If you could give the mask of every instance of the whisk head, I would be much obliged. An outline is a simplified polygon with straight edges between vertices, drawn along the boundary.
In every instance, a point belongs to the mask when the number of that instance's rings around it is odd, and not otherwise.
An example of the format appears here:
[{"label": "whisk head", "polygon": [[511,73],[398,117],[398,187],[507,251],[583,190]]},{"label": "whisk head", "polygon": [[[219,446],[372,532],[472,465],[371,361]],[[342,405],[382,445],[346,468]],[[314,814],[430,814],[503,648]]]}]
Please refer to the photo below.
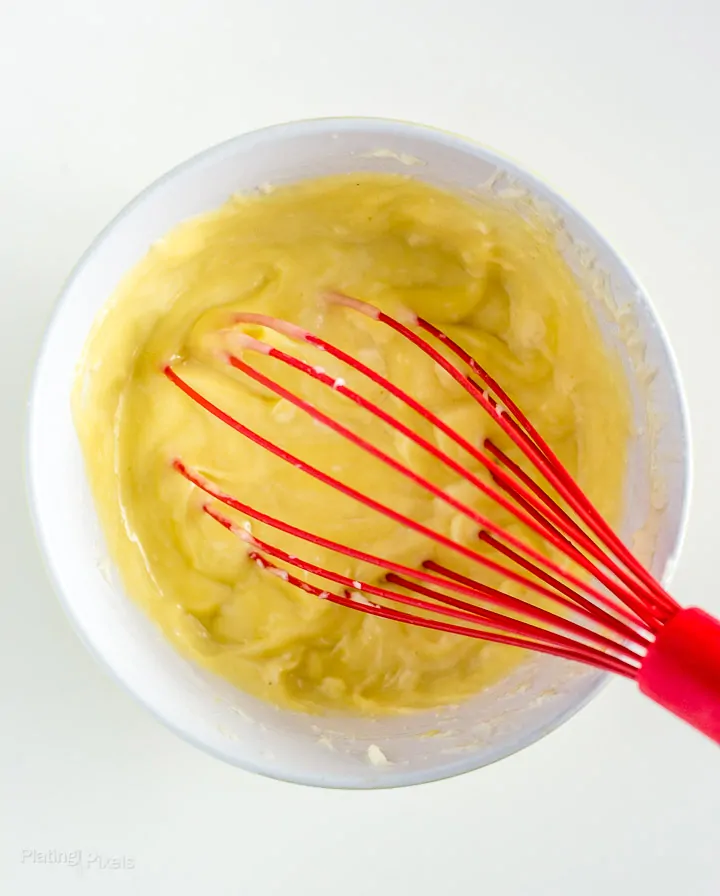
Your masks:
[{"label": "whisk head", "polygon": [[[524,457],[522,467],[488,437],[480,446],[472,443],[411,394],[339,347],[297,325],[261,314],[235,313],[229,344],[234,347],[222,355],[229,365],[390,468],[477,525],[478,539],[487,549],[480,551],[426,526],[373,495],[359,491],[254,431],[201,394],[169,364],[164,371],[169,380],[209,413],[284,462],[478,567],[478,578],[461,574],[450,566],[428,559],[418,569],[335,541],[269,515],[231,495],[179,457],[173,461],[176,471],[208,496],[203,511],[246,543],[251,556],[265,571],[318,598],[377,617],[557,655],[635,679],[659,630],[681,608],[624,545],[521,410],[476,360],[439,328],[408,310],[394,317],[369,304],[341,294],[330,294],[326,300],[388,328],[426,355],[476,403],[478,412],[487,414]],[[494,502],[568,561],[567,566],[501,525],[249,363],[247,353],[262,354],[337,393],[401,435]],[[360,394],[342,379],[242,330],[249,325],[262,327],[327,354],[347,367],[349,378],[365,378],[411,411],[487,472],[483,477],[381,405]],[[223,505],[275,530],[379,569],[381,582],[359,581],[291,554],[267,540],[257,538],[225,514]],[[497,573],[538,597],[539,605],[482,582],[481,569]]]}]

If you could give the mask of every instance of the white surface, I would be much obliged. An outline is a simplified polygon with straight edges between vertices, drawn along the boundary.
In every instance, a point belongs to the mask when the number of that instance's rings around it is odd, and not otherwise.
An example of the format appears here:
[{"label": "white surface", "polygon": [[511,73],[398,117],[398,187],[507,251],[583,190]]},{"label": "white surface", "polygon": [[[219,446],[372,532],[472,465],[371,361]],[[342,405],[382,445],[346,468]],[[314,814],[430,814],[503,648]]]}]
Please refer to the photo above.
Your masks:
[{"label": "white surface", "polygon": [[[12,896],[121,893],[318,894],[430,894],[450,887],[510,896],[603,896],[607,893],[716,896],[720,887],[720,752],[712,745],[641,700],[628,684],[616,683],[563,729],[521,754],[473,775],[417,789],[366,794],[305,790],[252,777],[204,756],[165,731],[103,675],[69,629],[40,567],[24,504],[19,446],[30,368],[49,309],[65,274],[101,226],[139,189],[169,166],[213,142],[273,121],[324,114],[375,114],[423,120],[475,136],[533,167],[586,214],[634,267],[668,327],[685,380],[695,432],[696,492],[685,551],[673,585],[678,598],[720,612],[715,556],[720,477],[717,372],[720,174],[718,7],[714,0],[633,0],[478,3],[377,0],[356,4],[279,2],[134,0],[121,4],[8,0],[0,10],[0,84],[3,140],[0,144],[2,363],[2,611],[0,765],[0,888]],[[79,867],[37,861],[52,850],[83,851]],[[124,859],[125,869],[101,868],[96,857]]]},{"label": "white surface", "polygon": [[[127,597],[108,556],[90,493],[69,404],[79,359],[94,320],[125,273],[169,230],[194,215],[214,210],[232,194],[257,190],[259,186],[360,170],[407,174],[406,158],[418,160],[412,176],[438,185],[467,191],[492,181],[494,194],[522,190],[563,222],[566,259],[575,271],[606,339],[625,361],[634,408],[636,436],[629,447],[623,520],[619,530],[629,539],[650,527],[652,570],[659,578],[675,564],[687,514],[688,439],[675,369],[647,298],[613,251],[582,218],[542,184],[503,159],[471,142],[435,129],[386,119],[348,118],[308,120],[251,131],[201,153],[164,175],[121,211],[86,252],[66,283],[44,340],[30,398],[28,441],[28,482],[32,507],[51,578],[81,637],[133,695],[190,742],[241,767],[295,783],[362,789],[424,783],[482,767],[531,744],[573,714],[601,685],[603,676],[596,670],[537,653],[505,680],[458,707],[388,719],[330,716],[319,718],[280,710],[246,694],[182,658],[149,618]],[[628,339],[644,346],[643,365],[636,371],[626,345]],[[617,308],[635,322],[631,334],[617,322]],[[368,760],[371,747],[389,760],[379,765]],[[653,508],[652,494],[659,490],[665,499],[659,511]],[[592,269],[584,269],[580,256],[592,255]],[[433,738],[422,736],[430,729],[443,734]]]}]

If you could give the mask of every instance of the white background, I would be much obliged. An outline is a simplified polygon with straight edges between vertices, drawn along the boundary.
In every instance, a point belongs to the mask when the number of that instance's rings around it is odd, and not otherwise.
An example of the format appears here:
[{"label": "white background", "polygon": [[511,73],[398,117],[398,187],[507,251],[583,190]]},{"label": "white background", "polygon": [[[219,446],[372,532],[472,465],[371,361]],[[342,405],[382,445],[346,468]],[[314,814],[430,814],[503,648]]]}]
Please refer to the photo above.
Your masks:
[{"label": "white background", "polygon": [[[7,896],[85,894],[217,894],[225,896],[481,893],[497,896],[600,896],[633,894],[715,896],[720,892],[720,750],[641,699],[630,684],[616,682],[564,728],[523,753],[469,776],[412,790],[362,793],[324,792],[266,781],[227,767],[174,738],[117,688],[85,652],[62,615],[43,572],[25,508],[21,447],[29,378],[45,322],[65,275],[97,231],[143,186],[188,155],[245,130],[288,119],[345,114],[392,116],[434,124],[473,136],[534,169],[584,212],[635,269],[667,326],[687,385],[695,439],[696,484],[688,537],[673,589],[680,600],[720,612],[717,509],[720,496],[720,211],[720,4],[715,0],[361,0],[123,0],[0,0],[0,479],[0,698],[0,891]],[[23,861],[24,850],[56,850],[124,859],[125,871]]]}]

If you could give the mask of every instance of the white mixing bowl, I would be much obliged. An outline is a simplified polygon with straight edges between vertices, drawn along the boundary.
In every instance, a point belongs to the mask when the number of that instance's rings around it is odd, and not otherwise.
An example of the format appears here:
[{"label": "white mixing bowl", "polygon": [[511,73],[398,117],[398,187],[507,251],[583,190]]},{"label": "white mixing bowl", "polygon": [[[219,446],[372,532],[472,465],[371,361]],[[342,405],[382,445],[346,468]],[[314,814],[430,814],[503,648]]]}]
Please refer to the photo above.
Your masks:
[{"label": "white mixing bowl", "polygon": [[28,452],[30,494],[38,533],[51,575],[66,610],[85,642],[133,695],[174,731],[212,754],[244,768],[285,780],[330,787],[370,788],[420,783],[475,769],[517,751],[561,724],[597,691],[605,675],[570,663],[538,655],[501,683],[460,706],[395,719],[319,718],[278,710],[234,688],[181,657],[125,593],[106,555],[71,417],[70,392],[78,359],[94,318],[122,277],[159,237],[185,219],[220,206],[233,193],[314,176],[357,171],[399,172],[460,191],[490,184],[494,190],[526,191],[565,223],[564,252],[581,280],[608,343],[620,349],[632,388],[637,432],[631,448],[623,535],[628,538],[646,522],[645,546],[652,549],[652,571],[665,577],[678,551],[685,517],[689,478],[687,422],[676,369],[663,332],[645,295],[624,264],[583,218],[534,176],[466,139],[416,125],[376,119],[328,119],[285,124],[247,134],[204,152],[170,172],[138,196],[108,225],[81,259],[63,290],[40,354],[31,401]]}]

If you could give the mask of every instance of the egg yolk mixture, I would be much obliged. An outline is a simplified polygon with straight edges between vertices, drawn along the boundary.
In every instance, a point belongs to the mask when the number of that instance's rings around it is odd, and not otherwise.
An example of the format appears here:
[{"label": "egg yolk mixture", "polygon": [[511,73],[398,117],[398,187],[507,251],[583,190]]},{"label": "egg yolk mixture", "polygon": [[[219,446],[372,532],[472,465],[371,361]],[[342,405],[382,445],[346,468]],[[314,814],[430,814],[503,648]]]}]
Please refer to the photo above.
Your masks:
[{"label": "egg yolk mixture", "polygon": [[[343,482],[463,545],[488,553],[474,522],[227,364],[225,350],[240,329],[337,376],[483,478],[484,469],[448,438],[380,388],[329,356],[269,329],[236,322],[237,312],[266,313],[300,325],[333,343],[407,391],[478,447],[488,435],[517,462],[522,457],[484,411],[443,371],[409,342],[378,322],[324,300],[330,291],[346,293],[399,316],[408,307],[444,330],[482,364],[531,419],[606,518],[613,524],[620,518],[630,416],[629,390],[619,361],[609,354],[577,283],[547,226],[494,200],[462,197],[403,176],[358,174],[305,181],[257,195],[235,197],[218,210],[184,223],[158,242],[123,282],[96,324],[86,346],[73,399],[76,424],[108,548],[128,591],[185,656],[260,698],[297,710],[374,714],[411,711],[461,701],[508,673],[523,657],[517,649],[397,623],[333,605],[259,568],[243,542],[202,510],[210,499],[172,467],[177,458],[245,504],[331,540],[413,567],[431,559],[507,592],[533,600],[512,582],[361,505],[254,444],[191,401],[162,373],[167,363],[194,388],[245,425]],[[462,501],[539,546],[540,540],[469,484],[405,437],[334,391],[264,355],[241,349],[234,353]],[[306,543],[216,504],[238,526],[300,558],[368,583],[384,583],[382,569]]]}]

